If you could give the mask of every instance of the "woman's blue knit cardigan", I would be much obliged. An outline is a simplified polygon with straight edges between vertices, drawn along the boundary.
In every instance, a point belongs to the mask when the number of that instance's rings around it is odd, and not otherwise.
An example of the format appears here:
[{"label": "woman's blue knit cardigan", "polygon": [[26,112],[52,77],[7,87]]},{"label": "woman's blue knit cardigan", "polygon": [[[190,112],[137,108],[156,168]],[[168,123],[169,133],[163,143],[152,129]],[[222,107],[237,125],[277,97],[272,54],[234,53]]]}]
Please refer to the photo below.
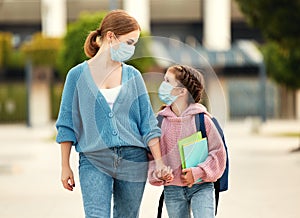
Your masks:
[{"label": "woman's blue knit cardigan", "polygon": [[96,85],[90,73],[88,63],[85,61],[70,70],[67,75],[62,96],[59,114],[57,119],[56,126],[58,132],[56,140],[59,143],[67,141],[71,141],[78,152],[89,152],[98,151],[102,149],[121,146],[135,146],[147,148],[149,140],[160,136],[161,132],[157,125],[157,121],[151,106],[150,100],[142,77],[139,71],[130,65],[122,64],[122,88],[114,104],[112,110]]}]

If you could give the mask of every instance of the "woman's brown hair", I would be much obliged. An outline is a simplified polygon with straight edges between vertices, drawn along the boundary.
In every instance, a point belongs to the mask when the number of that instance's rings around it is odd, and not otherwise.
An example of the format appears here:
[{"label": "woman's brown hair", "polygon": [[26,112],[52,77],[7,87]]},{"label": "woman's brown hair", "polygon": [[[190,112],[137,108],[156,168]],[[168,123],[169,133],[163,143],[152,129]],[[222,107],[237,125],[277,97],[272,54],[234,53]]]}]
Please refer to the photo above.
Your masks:
[{"label": "woman's brown hair", "polygon": [[173,73],[175,74],[175,78],[180,82],[180,86],[184,87],[188,90],[189,94],[188,102],[191,103],[199,103],[202,97],[203,91],[204,93],[204,79],[202,73],[197,70],[189,66],[183,65],[174,65],[170,67],[169,66],[168,70]]},{"label": "woman's brown hair", "polygon": [[108,31],[109,31],[113,32],[116,36],[120,35],[124,35],[136,30],[141,30],[141,29],[136,19],[129,15],[126,11],[118,9],[119,10],[113,10],[108,13],[103,19],[98,29],[91,31],[87,37],[84,45],[84,49],[86,56],[91,57],[95,56],[99,49],[100,48],[98,43],[97,42],[97,38],[99,37],[101,41],[103,36],[104,37]]}]

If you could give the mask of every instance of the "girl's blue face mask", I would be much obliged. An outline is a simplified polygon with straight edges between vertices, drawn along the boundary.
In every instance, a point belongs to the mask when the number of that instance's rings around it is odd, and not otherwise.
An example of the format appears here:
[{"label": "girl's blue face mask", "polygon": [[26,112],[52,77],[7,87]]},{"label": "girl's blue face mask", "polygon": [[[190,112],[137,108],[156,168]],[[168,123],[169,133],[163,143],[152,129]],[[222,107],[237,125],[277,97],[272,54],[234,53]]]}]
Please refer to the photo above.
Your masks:
[{"label": "girl's blue face mask", "polygon": [[158,92],[159,97],[161,101],[168,105],[171,105],[178,97],[179,96],[175,96],[171,94],[172,90],[176,87],[173,87],[171,84],[164,81],[163,81],[160,86]]},{"label": "girl's blue face mask", "polygon": [[[129,59],[133,56],[135,51],[135,47],[134,45],[130,45],[124,42],[120,42],[118,46],[118,49],[113,48],[112,44],[110,44],[110,53],[112,61],[123,62]],[[118,41],[117,37],[116,38]]]}]

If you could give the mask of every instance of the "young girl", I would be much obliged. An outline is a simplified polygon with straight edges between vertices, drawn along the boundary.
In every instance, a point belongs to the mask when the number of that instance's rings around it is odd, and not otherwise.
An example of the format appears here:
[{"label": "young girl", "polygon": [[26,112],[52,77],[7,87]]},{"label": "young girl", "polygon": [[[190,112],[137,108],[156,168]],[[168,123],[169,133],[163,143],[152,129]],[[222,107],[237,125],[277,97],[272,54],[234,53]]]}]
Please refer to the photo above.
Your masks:
[{"label": "young girl", "polygon": [[[188,66],[175,65],[168,68],[163,81],[159,89],[159,97],[167,106],[158,113],[164,117],[161,126],[162,133],[161,138],[161,150],[165,164],[172,168],[174,177],[173,181],[167,182],[161,179],[161,175],[157,174],[150,165],[148,173],[150,183],[157,186],[164,185],[164,195],[166,207],[169,217],[176,218],[191,218],[191,210],[194,218],[210,218],[214,217],[215,210],[214,187],[213,183],[221,176],[225,168],[226,160],[226,152],[221,138],[218,132],[210,118],[211,116],[203,105],[199,103],[204,89],[204,80],[200,72]],[[182,169],[178,146],[178,140],[189,136],[197,131],[195,121],[195,115],[205,112],[204,120],[207,132],[208,150],[208,157],[204,162],[195,167]],[[201,182],[195,182],[201,178]]]}]

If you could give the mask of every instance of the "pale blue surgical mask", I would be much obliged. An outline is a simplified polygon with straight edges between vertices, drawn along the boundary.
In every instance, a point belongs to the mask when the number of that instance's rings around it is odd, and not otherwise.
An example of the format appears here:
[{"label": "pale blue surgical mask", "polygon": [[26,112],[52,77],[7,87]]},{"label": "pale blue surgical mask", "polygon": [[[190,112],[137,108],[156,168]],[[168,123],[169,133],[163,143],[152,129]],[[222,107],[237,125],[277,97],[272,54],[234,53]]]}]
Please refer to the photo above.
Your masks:
[{"label": "pale blue surgical mask", "polygon": [[171,94],[172,91],[175,87],[171,85],[171,84],[164,81],[163,81],[160,86],[158,92],[159,97],[161,101],[168,105],[171,105],[178,97],[179,96],[175,96]]},{"label": "pale blue surgical mask", "polygon": [[113,48],[112,44],[110,44],[110,51],[111,59],[115,61],[122,62],[123,62],[130,59],[133,55],[135,50],[135,46],[134,45],[130,45],[124,42],[120,42],[117,49]]}]

